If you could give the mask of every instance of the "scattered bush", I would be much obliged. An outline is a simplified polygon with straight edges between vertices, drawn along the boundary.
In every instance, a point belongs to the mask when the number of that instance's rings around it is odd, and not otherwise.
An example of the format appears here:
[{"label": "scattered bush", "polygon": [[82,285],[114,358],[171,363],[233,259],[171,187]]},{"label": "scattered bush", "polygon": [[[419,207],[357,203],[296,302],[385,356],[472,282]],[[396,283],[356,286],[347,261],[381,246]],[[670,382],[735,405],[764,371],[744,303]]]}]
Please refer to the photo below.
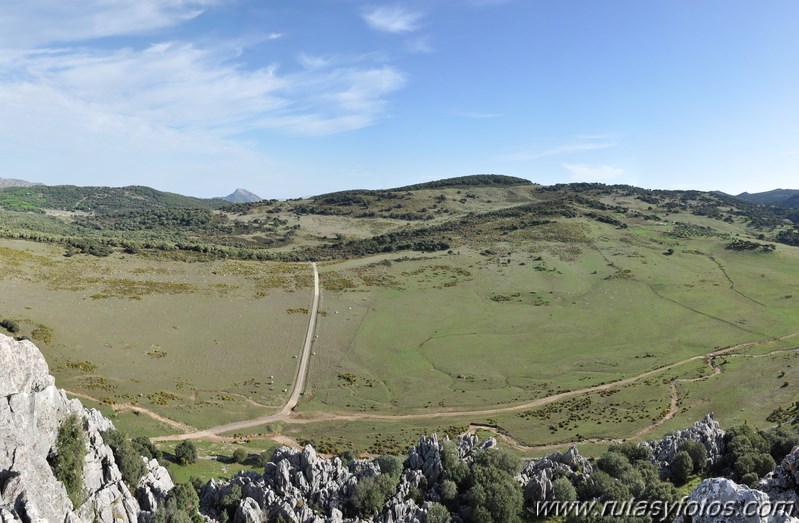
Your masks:
[{"label": "scattered bush", "polygon": [[246,450],[241,448],[237,448],[232,454],[232,458],[233,462],[240,464],[244,464],[247,460],[249,456]]},{"label": "scattered bush", "polygon": [[139,449],[135,446],[127,435],[116,430],[112,429],[103,433],[103,441],[110,446],[113,451],[115,460],[125,482],[131,490],[135,489],[139,481],[145,474],[147,469]]},{"label": "scattered bush", "polygon": [[5,319],[0,321],[0,325],[4,328],[10,333],[14,334],[19,332],[20,329],[17,321],[10,319]]},{"label": "scattered bush", "polygon": [[84,459],[86,455],[86,437],[84,433],[82,420],[76,415],[72,414],[65,419],[59,428],[54,449],[48,457],[48,461],[55,477],[63,484],[74,507],[78,507],[82,502],[84,491],[82,479]]},{"label": "scattered bush", "polygon": [[194,442],[188,440],[184,440],[176,446],[174,454],[177,462],[181,465],[185,465],[195,463],[197,458],[197,451]]}]

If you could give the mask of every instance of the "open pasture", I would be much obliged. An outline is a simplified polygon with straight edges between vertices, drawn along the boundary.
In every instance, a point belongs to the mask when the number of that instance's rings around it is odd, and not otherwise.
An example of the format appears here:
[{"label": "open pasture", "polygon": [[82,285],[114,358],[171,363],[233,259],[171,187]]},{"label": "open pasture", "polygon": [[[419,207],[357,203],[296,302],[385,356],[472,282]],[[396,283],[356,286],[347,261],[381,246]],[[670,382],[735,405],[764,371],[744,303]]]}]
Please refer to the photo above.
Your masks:
[{"label": "open pasture", "polygon": [[136,404],[198,428],[269,413],[281,407],[292,384],[308,315],[301,310],[310,306],[311,270],[307,264],[277,264],[223,260],[204,263],[168,262],[119,254],[108,258],[63,257],[59,248],[19,241],[4,241],[0,247],[0,311],[4,317],[18,319],[22,334],[32,337],[40,346],[60,386],[107,402]]}]

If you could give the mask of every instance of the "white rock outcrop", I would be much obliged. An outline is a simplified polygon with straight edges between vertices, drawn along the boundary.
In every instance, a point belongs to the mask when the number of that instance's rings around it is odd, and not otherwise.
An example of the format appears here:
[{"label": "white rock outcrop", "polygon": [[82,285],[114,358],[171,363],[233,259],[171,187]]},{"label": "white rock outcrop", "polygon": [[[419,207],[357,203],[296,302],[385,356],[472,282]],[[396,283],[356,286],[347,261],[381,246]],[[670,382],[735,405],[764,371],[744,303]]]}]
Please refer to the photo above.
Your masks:
[{"label": "white rock outcrop", "polygon": [[[18,341],[0,333],[0,448],[0,523],[9,521],[95,522],[137,522],[140,510],[138,503],[122,480],[111,450],[102,440],[101,431],[111,428],[112,424],[97,411],[84,409],[78,400],[69,400],[63,391],[56,389],[53,378],[42,355],[35,345],[28,341]],[[84,495],[79,506],[73,507],[64,487],[54,476],[47,459],[54,447],[60,425],[72,413],[82,420],[87,443],[87,451],[83,468]]]}]

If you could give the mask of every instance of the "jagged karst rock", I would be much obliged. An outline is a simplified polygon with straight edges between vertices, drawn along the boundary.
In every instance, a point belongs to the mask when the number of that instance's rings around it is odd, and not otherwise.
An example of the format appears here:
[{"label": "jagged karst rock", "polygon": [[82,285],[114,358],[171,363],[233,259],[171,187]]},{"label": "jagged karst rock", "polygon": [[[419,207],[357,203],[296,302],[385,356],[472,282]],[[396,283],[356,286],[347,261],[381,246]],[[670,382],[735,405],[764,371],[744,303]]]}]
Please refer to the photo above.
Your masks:
[{"label": "jagged karst rock", "polygon": [[524,489],[525,504],[529,506],[536,502],[543,501],[551,499],[553,479],[563,475],[576,485],[592,474],[593,468],[589,461],[580,455],[576,447],[572,446],[569,450],[563,453],[556,452],[537,460],[529,461],[517,479]]},{"label": "jagged karst rock", "polygon": [[136,497],[142,512],[140,519],[149,520],[166,499],[170,491],[174,488],[174,484],[166,468],[161,466],[156,459],[149,460],[142,458],[146,463],[147,471],[140,480],[136,489]]},{"label": "jagged karst rock", "polygon": [[[140,510],[139,505],[122,480],[111,450],[102,440],[101,431],[113,426],[96,411],[84,409],[78,400],[68,400],[64,392],[56,389],[45,360],[35,345],[28,341],[18,341],[0,334],[0,420],[0,518],[4,521],[35,521],[39,520],[81,522],[137,522]],[[47,459],[54,446],[60,425],[72,413],[81,419],[87,442],[87,451],[82,478],[85,494],[84,501],[74,509],[64,487],[54,476]]]},{"label": "jagged karst rock", "polygon": [[799,514],[799,446],[793,449],[781,462],[774,471],[765,476],[756,486],[757,489],[762,491],[769,495],[770,499],[780,501],[793,502],[797,508],[796,513]]},{"label": "jagged karst rock", "polygon": [[325,521],[337,517],[335,511],[341,508],[359,479],[379,473],[379,465],[368,460],[356,460],[347,468],[339,458],[327,459],[319,458],[312,447],[307,446],[300,452],[285,446],[276,450],[263,475],[252,472],[239,473],[228,482],[209,481],[201,491],[201,507],[212,516],[218,516],[224,497],[235,484],[241,488],[243,501],[236,514],[254,516],[257,506],[258,517],[265,521],[272,521],[281,516],[289,521],[314,521],[316,517],[306,505],[310,503],[324,511],[327,516]]},{"label": "jagged karst rock", "polygon": [[689,428],[665,436],[657,441],[643,443],[652,449],[653,460],[660,470],[662,475],[667,475],[671,461],[683,442],[689,440],[697,441],[703,444],[707,451],[708,460],[705,466],[710,467],[720,459],[724,451],[724,432],[714,417],[710,412],[701,420],[697,421]]},{"label": "jagged karst rock", "polygon": [[[687,516],[678,516],[673,523],[715,523],[721,521],[728,523],[799,523],[799,519],[783,514],[771,514],[769,508],[774,501],[764,492],[739,485],[731,480],[724,478],[715,478],[705,480],[692,490],[688,497],[686,505]],[[713,511],[713,506],[729,507],[733,515],[721,515]],[[702,506],[707,507],[704,513],[691,513],[691,503],[695,507]],[[759,507],[753,515],[748,515],[744,510],[744,506]]]}]

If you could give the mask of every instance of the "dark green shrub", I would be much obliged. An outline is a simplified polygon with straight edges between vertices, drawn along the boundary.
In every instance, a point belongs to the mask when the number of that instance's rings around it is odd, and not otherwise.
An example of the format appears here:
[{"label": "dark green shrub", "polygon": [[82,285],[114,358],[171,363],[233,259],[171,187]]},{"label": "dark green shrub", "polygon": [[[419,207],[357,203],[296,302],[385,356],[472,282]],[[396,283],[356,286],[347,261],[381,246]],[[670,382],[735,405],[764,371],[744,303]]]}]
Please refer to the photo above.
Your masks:
[{"label": "dark green shrub", "polygon": [[440,455],[443,468],[445,472],[445,477],[453,481],[459,486],[463,484],[469,473],[469,467],[460,459],[456,445],[450,441],[444,441],[440,451]]},{"label": "dark green shrub", "polygon": [[254,467],[264,468],[268,464],[271,459],[271,452],[265,451],[256,456],[254,463]]},{"label": "dark green shrub", "polygon": [[403,459],[397,456],[389,455],[383,455],[377,458],[377,462],[380,467],[381,473],[390,475],[391,476],[399,478],[403,471]]},{"label": "dark green shrub", "polygon": [[605,452],[597,461],[598,468],[606,472],[613,477],[619,478],[623,472],[632,468],[629,461],[625,455],[619,452]]},{"label": "dark green shrub", "polygon": [[166,500],[158,510],[155,516],[154,523],[199,523],[203,521],[202,517],[199,514],[199,498],[194,488],[189,483],[179,483],[170,491]]},{"label": "dark green shrub", "polygon": [[694,468],[694,464],[690,455],[685,451],[679,451],[674,456],[670,464],[671,477],[675,485],[682,485],[686,483]]},{"label": "dark green shrub", "polygon": [[472,509],[472,520],[478,523],[518,522],[523,509],[523,497],[521,489],[515,478],[521,468],[521,461],[513,455],[501,450],[489,450],[477,455],[471,468],[469,476],[471,486],[467,492],[466,497]]},{"label": "dark green shrub", "polygon": [[450,502],[454,500],[458,495],[458,489],[457,485],[454,481],[446,479],[442,481],[440,488],[440,495],[442,500],[446,502]]},{"label": "dark green shrub", "polygon": [[110,446],[114,454],[115,461],[120,471],[125,482],[131,490],[135,489],[139,481],[146,473],[146,466],[139,451],[132,443],[130,439],[126,434],[112,429],[103,433],[103,441]]},{"label": "dark green shrub", "polygon": [[360,480],[357,484],[351,497],[350,502],[356,514],[361,517],[367,518],[378,513],[390,496],[394,494],[398,482],[397,478],[385,474],[367,477]]},{"label": "dark green shrub", "polygon": [[768,441],[770,448],[770,453],[776,462],[782,461],[785,456],[790,453],[793,448],[799,444],[799,435],[785,427],[780,427],[770,432],[764,433],[764,438]]},{"label": "dark green shrub", "polygon": [[744,484],[750,487],[754,487],[756,483],[760,480],[760,476],[755,472],[748,472],[742,476],[740,480],[742,484]]},{"label": "dark green shrub", "polygon": [[577,500],[577,492],[571,481],[564,477],[558,477],[552,483],[552,500],[559,501],[573,501]]},{"label": "dark green shrub", "polygon": [[340,459],[345,466],[350,466],[348,465],[357,458],[353,450],[347,449],[339,455]]},{"label": "dark green shrub", "polygon": [[74,507],[78,507],[82,502],[84,491],[82,479],[84,459],[86,455],[86,438],[83,428],[83,422],[77,415],[71,414],[63,422],[59,428],[55,446],[48,460],[54,475],[63,484]]},{"label": "dark green shrub", "polygon": [[185,465],[195,463],[197,458],[197,451],[194,442],[188,440],[184,440],[176,446],[174,454],[177,462],[181,465]]},{"label": "dark green shrub", "polygon": [[617,445],[613,445],[607,450],[610,452],[617,452],[623,454],[628,460],[632,464],[638,461],[645,461],[649,460],[652,454],[652,451],[650,447],[644,445],[631,442],[626,442]]},{"label": "dark green shrub", "polygon": [[450,514],[447,508],[442,505],[438,503],[433,503],[433,504],[428,511],[426,516],[425,523],[446,523],[450,521]]},{"label": "dark green shrub", "polygon": [[0,325],[4,328],[10,333],[15,334],[13,333],[18,333],[20,329],[17,321],[10,319],[5,319],[0,321]]},{"label": "dark green shrub", "polygon": [[237,448],[232,455],[232,459],[235,463],[244,464],[247,460],[249,456],[246,450],[241,448]]},{"label": "dark green shrub", "polygon": [[162,460],[162,452],[156,448],[156,447],[146,436],[137,436],[131,440],[133,447],[141,456],[145,457],[149,460],[153,459]]},{"label": "dark green shrub", "polygon": [[603,501],[622,501],[631,499],[632,495],[626,486],[602,470],[597,470],[592,474],[588,480],[580,484],[577,488],[577,493],[580,500],[587,501],[596,500]]},{"label": "dark green shrub", "polygon": [[700,442],[693,440],[686,440],[679,446],[677,450],[687,452],[691,457],[693,464],[693,474],[700,474],[705,471],[707,462],[707,451],[705,446]]}]

